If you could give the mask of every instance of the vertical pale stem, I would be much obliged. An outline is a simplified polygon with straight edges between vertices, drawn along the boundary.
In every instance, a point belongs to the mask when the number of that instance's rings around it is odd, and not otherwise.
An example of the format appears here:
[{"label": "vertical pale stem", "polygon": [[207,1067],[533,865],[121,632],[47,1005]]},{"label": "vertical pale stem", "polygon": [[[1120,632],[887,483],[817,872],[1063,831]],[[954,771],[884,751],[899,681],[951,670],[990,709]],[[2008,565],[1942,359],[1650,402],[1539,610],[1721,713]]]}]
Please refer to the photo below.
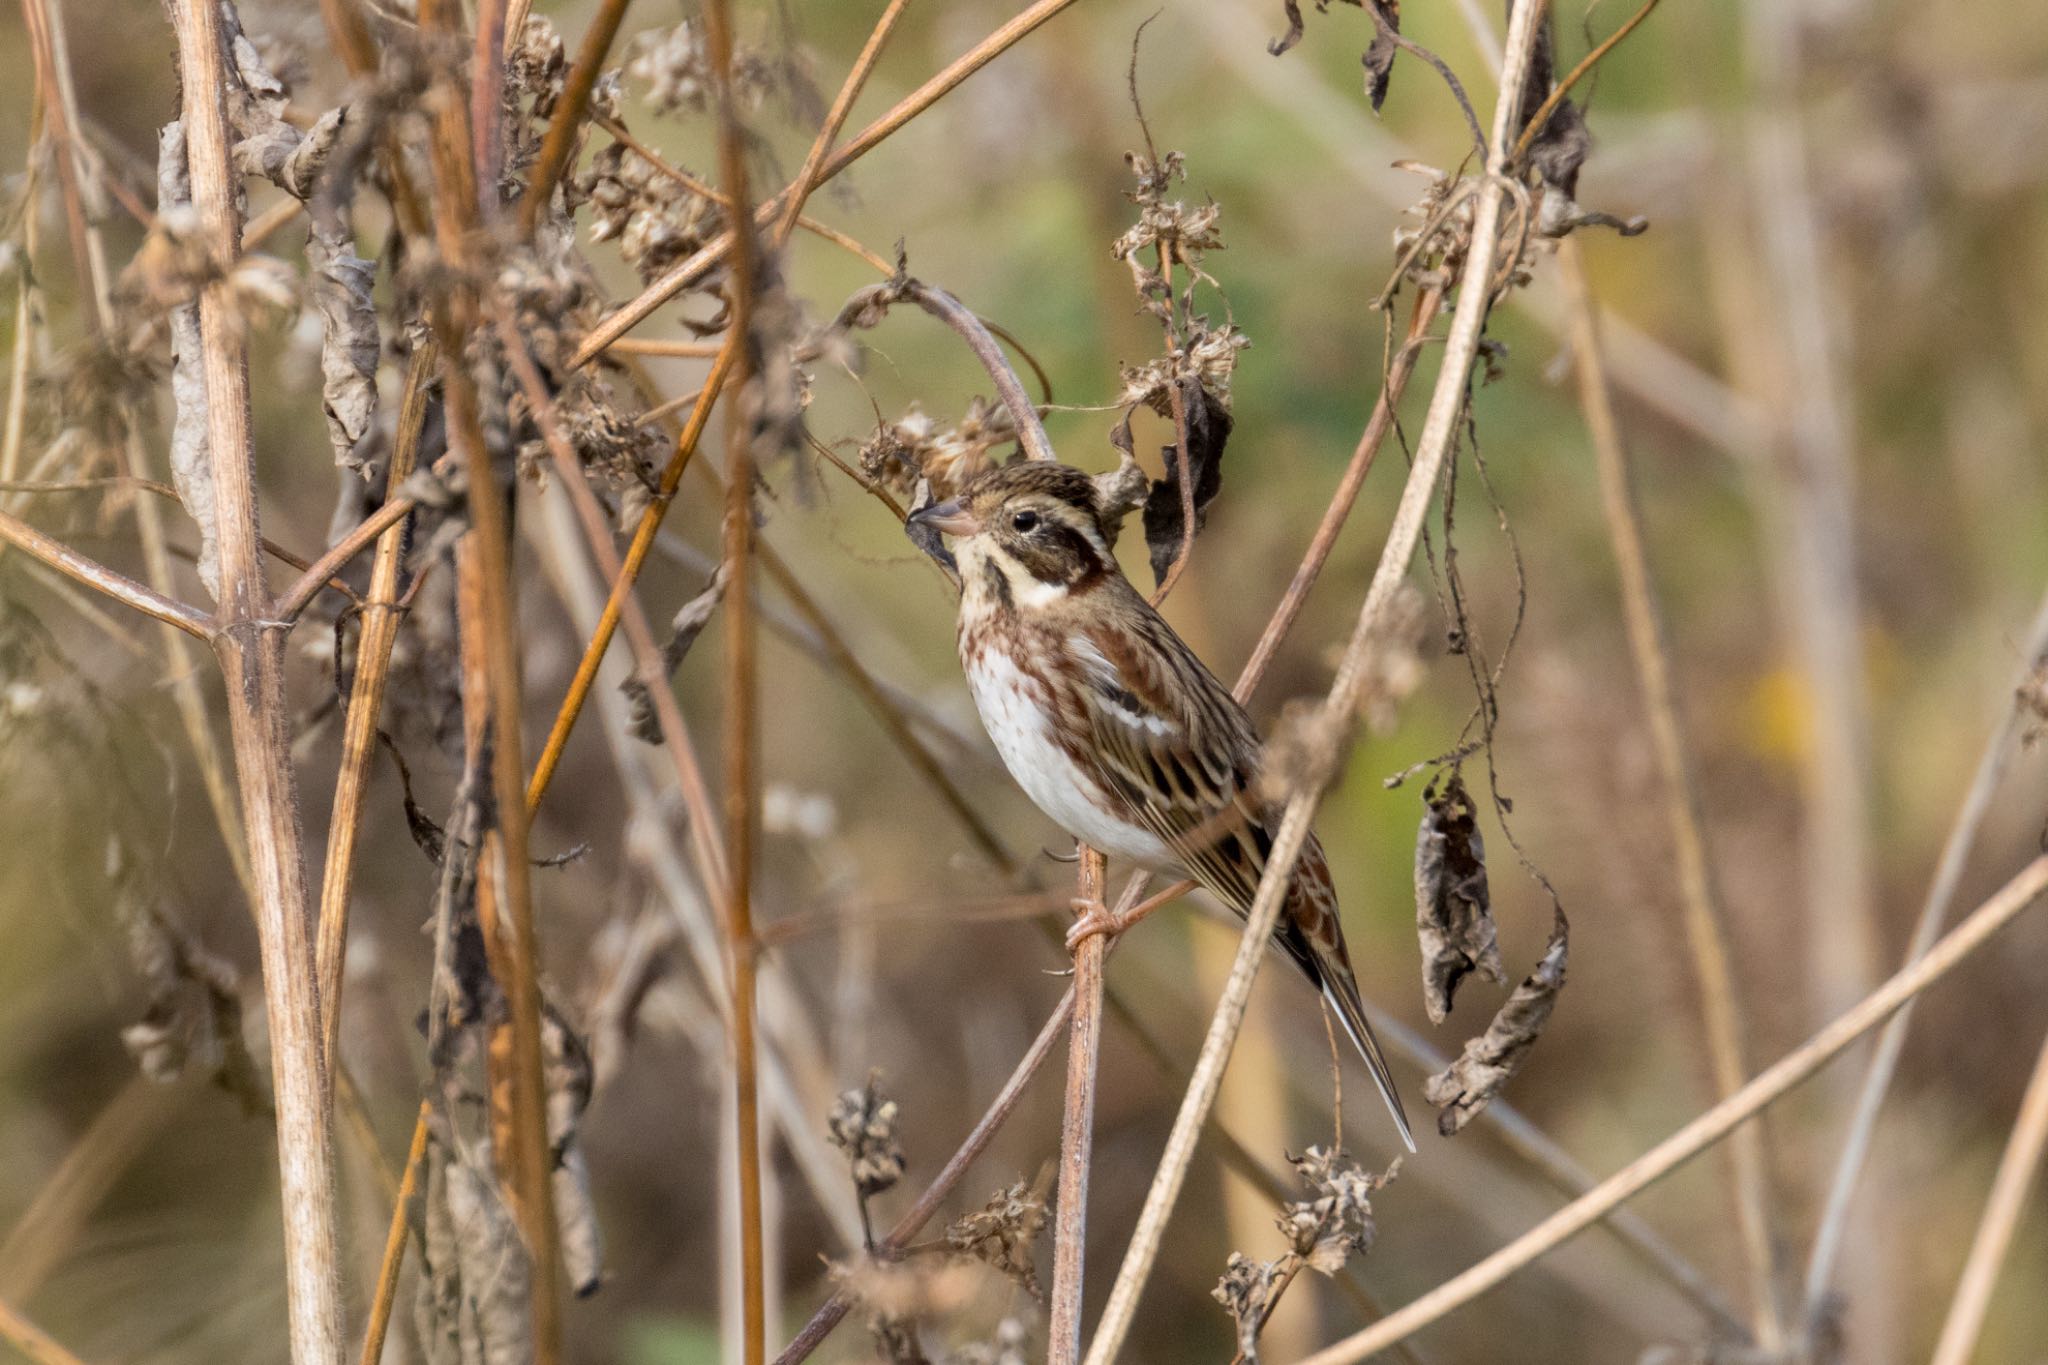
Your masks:
[{"label": "vertical pale stem", "polygon": [[[1069,1029],[1069,1051],[1061,1137],[1048,1350],[1049,1365],[1070,1365],[1080,1357],[1087,1203],[1108,934],[1091,934],[1077,946],[1074,956],[1075,1005]],[[1082,848],[1078,883],[1080,900],[1099,907],[1105,893],[1105,860],[1096,850]]]},{"label": "vertical pale stem", "polygon": [[[211,472],[216,486],[222,624],[216,647],[225,677],[231,733],[254,884],[277,1116],[292,1360],[298,1365],[340,1365],[342,1342],[335,1213],[336,1188],[311,918],[303,872],[302,843],[283,678],[285,632],[268,618],[271,601],[263,571],[243,327],[226,285],[215,283],[202,292],[199,305]],[[223,272],[240,247],[238,184],[231,167],[223,49],[218,7],[210,0],[181,0],[175,12],[193,205],[210,255]]]}]

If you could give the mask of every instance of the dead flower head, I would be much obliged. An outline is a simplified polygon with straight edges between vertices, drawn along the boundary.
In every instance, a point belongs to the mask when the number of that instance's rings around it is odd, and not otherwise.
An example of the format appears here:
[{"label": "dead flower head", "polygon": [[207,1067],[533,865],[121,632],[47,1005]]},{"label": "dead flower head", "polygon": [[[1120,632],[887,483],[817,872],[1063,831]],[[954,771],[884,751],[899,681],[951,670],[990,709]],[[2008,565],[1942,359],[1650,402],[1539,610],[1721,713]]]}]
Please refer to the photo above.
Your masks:
[{"label": "dead flower head", "polygon": [[863,1198],[887,1190],[899,1181],[906,1166],[897,1133],[898,1105],[882,1096],[876,1078],[872,1075],[862,1088],[842,1092],[828,1117],[829,1138],[848,1158],[855,1184]]},{"label": "dead flower head", "polygon": [[1259,1360],[1257,1345],[1259,1335],[1284,1283],[1286,1272],[1280,1261],[1256,1261],[1238,1252],[1231,1252],[1223,1275],[1211,1294],[1233,1317],[1240,1356],[1253,1365]]},{"label": "dead flower head", "polygon": [[648,283],[704,246],[722,227],[725,213],[715,202],[691,191],[625,145],[615,142],[596,153],[577,181],[577,191],[588,199],[592,212],[591,238],[596,241],[617,240],[621,255]]},{"label": "dead flower head", "polygon": [[1302,1156],[1289,1159],[1311,1192],[1311,1198],[1284,1204],[1277,1225],[1288,1240],[1291,1251],[1319,1273],[1333,1275],[1351,1255],[1369,1251],[1376,1232],[1369,1196],[1393,1180],[1399,1171],[1399,1159],[1382,1174],[1368,1174],[1344,1153],[1311,1145]]},{"label": "dead flower head", "polygon": [[1009,1277],[1035,1297],[1042,1297],[1033,1264],[1032,1249],[1047,1216],[1043,1200],[1022,1181],[994,1193],[982,1209],[958,1219],[947,1228],[946,1240],[955,1252],[976,1259]]},{"label": "dead flower head", "polygon": [[881,424],[859,453],[860,466],[870,478],[898,493],[910,494],[920,476],[930,481],[934,500],[950,498],[974,477],[996,466],[995,451],[1017,442],[1015,422],[1005,405],[977,395],[955,425],[943,428],[916,403],[898,421]]},{"label": "dead flower head", "polygon": [[[700,20],[687,17],[671,29],[646,31],[634,37],[625,70],[632,79],[646,84],[648,102],[656,114],[704,113],[710,106],[716,87],[708,45]],[[773,67],[761,54],[738,46],[733,53],[733,87],[737,103],[745,111],[757,110],[774,85]]]}]

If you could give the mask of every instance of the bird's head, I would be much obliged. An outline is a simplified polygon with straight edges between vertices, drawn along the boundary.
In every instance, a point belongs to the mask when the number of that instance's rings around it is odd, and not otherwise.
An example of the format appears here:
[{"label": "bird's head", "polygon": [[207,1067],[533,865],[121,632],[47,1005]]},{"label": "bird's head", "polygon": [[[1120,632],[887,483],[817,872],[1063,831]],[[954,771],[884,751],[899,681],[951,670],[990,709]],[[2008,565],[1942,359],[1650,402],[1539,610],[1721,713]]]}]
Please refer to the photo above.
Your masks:
[{"label": "bird's head", "polygon": [[1012,606],[1045,605],[1119,571],[1112,553],[1116,524],[1104,517],[1095,480],[1080,470],[1047,461],[1020,460],[978,475],[953,499],[924,508],[912,516],[913,523],[939,531],[953,540],[964,592],[971,598],[987,592]]}]

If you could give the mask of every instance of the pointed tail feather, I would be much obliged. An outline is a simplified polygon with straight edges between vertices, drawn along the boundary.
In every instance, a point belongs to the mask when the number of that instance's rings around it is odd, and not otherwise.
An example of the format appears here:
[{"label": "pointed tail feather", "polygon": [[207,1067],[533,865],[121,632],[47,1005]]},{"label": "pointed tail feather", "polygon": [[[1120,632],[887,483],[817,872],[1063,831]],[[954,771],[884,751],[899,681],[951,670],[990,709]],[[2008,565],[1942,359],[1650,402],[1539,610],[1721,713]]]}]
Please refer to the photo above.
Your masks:
[{"label": "pointed tail feather", "polygon": [[1324,996],[1367,1065],[1405,1146],[1410,1153],[1418,1151],[1392,1075],[1364,1013],[1356,988],[1348,979],[1327,975],[1322,983]]}]

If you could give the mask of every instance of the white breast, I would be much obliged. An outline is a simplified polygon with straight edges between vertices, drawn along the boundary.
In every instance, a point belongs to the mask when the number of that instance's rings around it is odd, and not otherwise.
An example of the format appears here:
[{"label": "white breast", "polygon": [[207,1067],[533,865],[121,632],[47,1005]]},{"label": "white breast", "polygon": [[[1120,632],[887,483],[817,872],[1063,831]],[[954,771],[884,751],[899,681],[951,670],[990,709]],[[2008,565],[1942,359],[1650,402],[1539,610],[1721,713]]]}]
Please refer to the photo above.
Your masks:
[{"label": "white breast", "polygon": [[1152,868],[1172,867],[1176,860],[1164,843],[1144,828],[1110,814],[1105,807],[1110,798],[1052,737],[1052,722],[1042,684],[1017,667],[1004,651],[985,648],[963,663],[979,714],[1009,772],[1038,807],[1068,833],[1107,854]]}]

